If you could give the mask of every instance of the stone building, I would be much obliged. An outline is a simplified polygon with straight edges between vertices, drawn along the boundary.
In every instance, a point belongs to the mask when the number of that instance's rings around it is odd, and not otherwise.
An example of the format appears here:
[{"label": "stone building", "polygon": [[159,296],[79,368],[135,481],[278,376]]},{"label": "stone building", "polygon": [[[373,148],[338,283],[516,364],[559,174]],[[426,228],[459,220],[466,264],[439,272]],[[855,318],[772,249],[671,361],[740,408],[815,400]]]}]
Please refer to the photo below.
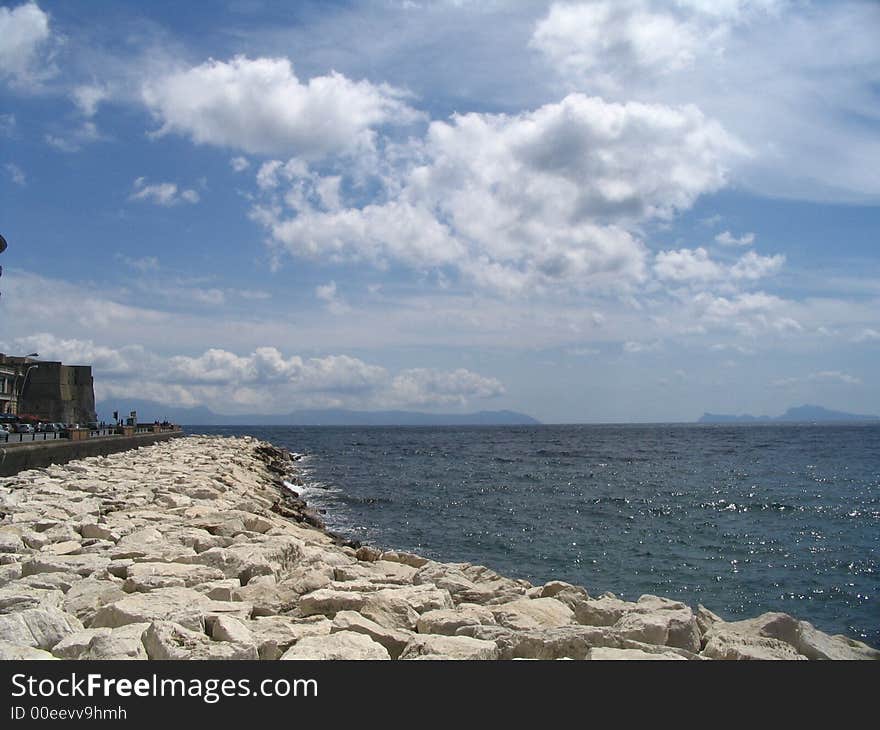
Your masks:
[{"label": "stone building", "polygon": [[45,422],[76,423],[85,424],[96,420],[94,385],[90,366],[70,366],[54,361],[44,361],[31,358],[11,357],[0,354],[0,383],[4,392],[0,397],[0,408],[7,408],[6,412],[33,416]]}]

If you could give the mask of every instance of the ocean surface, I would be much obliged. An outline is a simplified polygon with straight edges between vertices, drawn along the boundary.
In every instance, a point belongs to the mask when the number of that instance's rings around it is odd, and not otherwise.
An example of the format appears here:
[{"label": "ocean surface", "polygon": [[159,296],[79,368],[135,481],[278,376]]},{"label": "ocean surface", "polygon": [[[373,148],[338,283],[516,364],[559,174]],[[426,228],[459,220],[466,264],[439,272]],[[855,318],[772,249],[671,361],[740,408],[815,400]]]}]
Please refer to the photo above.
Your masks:
[{"label": "ocean surface", "polygon": [[694,425],[672,424],[472,427],[185,427],[189,433],[250,434],[306,456],[298,463],[309,504],[322,510],[329,529],[377,547],[412,551],[440,561],[478,563],[537,584],[556,579],[584,585],[593,596],[609,591],[631,601],[646,593],[677,598],[694,607],[700,602],[729,621],[782,610],[831,633],[844,633],[880,648],[880,425]]}]

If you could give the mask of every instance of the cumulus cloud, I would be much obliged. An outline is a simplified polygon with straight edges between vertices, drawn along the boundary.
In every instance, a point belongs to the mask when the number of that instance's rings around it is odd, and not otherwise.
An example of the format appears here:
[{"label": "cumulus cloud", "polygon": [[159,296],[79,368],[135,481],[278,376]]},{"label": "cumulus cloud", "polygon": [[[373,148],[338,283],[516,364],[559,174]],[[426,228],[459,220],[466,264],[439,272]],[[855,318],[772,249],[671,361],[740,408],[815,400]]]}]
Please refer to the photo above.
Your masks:
[{"label": "cumulus cloud", "polygon": [[51,76],[55,71],[46,54],[48,42],[50,38],[49,16],[34,3],[30,2],[11,9],[7,7],[0,7],[0,78],[17,87],[32,88]]},{"label": "cumulus cloud", "polygon": [[[719,120],[749,146],[753,154],[740,160],[733,173],[738,182],[759,193],[812,200],[876,201],[880,195],[880,182],[872,172],[880,163],[880,150],[874,130],[880,49],[876,41],[880,10],[877,3],[846,0],[826,5],[785,2],[742,2],[707,3],[652,0],[586,0],[576,3],[554,3],[543,18],[536,23],[531,42],[570,89],[602,94],[609,98],[695,104]],[[817,55],[814,48],[834,48],[837,52]]]},{"label": "cumulus cloud", "polygon": [[726,230],[716,235],[714,240],[718,243],[724,246],[747,246],[752,244],[755,239],[755,234],[750,232],[738,237],[733,236],[730,231]]},{"label": "cumulus cloud", "polygon": [[766,333],[781,335],[803,332],[803,326],[792,314],[792,303],[773,295],[762,292],[739,293],[733,296],[718,296],[705,292],[701,292],[693,296],[690,303],[696,320],[710,330],[729,330],[752,337]]},{"label": "cumulus cloud", "polygon": [[505,393],[499,380],[464,369],[445,371],[423,368],[403,370],[395,374],[382,367],[345,355],[306,358],[296,355],[286,356],[274,347],[260,347],[245,356],[215,347],[195,356],[160,356],[137,345],[112,348],[87,340],[66,339],[43,333],[2,344],[12,351],[28,351],[36,348],[44,359],[56,359],[71,363],[91,364],[102,393],[120,397],[149,397],[168,404],[205,405],[221,412],[229,412],[230,407],[258,407],[276,413],[304,406],[345,405],[360,407],[408,407],[463,406],[473,400],[491,399]]},{"label": "cumulus cloud", "polygon": [[149,202],[166,207],[174,206],[182,202],[193,204],[198,203],[200,199],[198,192],[192,189],[179,189],[176,183],[167,182],[147,184],[145,177],[137,177],[133,184],[133,190],[128,200]]},{"label": "cumulus cloud", "polygon": [[242,172],[247,169],[250,165],[249,161],[245,158],[241,156],[237,156],[230,159],[230,164],[235,172]]},{"label": "cumulus cloud", "polygon": [[393,151],[398,156],[383,166],[378,180],[386,199],[358,207],[345,203],[340,175],[315,175],[301,159],[267,161],[259,170],[256,182],[267,198],[252,210],[252,217],[267,228],[274,243],[295,256],[339,262],[364,260],[382,267],[393,261],[420,270],[451,269],[475,286],[510,292],[561,285],[580,289],[626,287],[644,280],[646,249],[631,230],[644,220],[669,218],[692,205],[698,196],[723,186],[727,160],[742,149],[720,126],[693,107],[610,103],[575,93],[556,103],[517,115],[465,114],[431,124],[424,139]]},{"label": "cumulus cloud", "polygon": [[614,0],[615,2],[554,3],[547,14],[536,26],[530,45],[544,53],[564,73],[577,77],[588,77],[593,85],[606,90],[617,90],[634,74],[663,75],[690,67],[699,53],[713,41],[704,35],[697,23],[683,19],[672,12],[652,10],[650,3]]},{"label": "cumulus cloud", "polygon": [[654,272],[658,279],[680,283],[687,282],[705,283],[711,281],[723,280],[735,282],[754,281],[777,273],[785,262],[785,255],[761,256],[750,250],[731,266],[725,266],[712,260],[706,250],[701,247],[696,249],[684,249],[658,252],[655,257]]},{"label": "cumulus cloud", "polygon": [[299,81],[288,58],[250,58],[238,56],[228,61],[214,60],[152,79],[143,86],[143,100],[161,125],[156,134],[178,133],[191,137],[194,142],[238,149],[255,154],[297,154],[311,159],[373,147],[376,127],[388,124],[408,123],[421,118],[405,101],[403,92],[385,84],[375,85],[366,81],[353,81],[338,73],[315,77],[306,82]]},{"label": "cumulus cloud", "polygon": [[734,279],[755,280],[769,276],[778,272],[785,263],[785,255],[762,256],[757,254],[753,251],[749,251],[731,268],[730,273]]},{"label": "cumulus cloud", "polygon": [[655,258],[654,270],[657,277],[661,279],[676,281],[711,280],[720,278],[723,274],[722,267],[710,259],[707,251],[703,248],[692,249],[682,249],[674,251],[660,251]]},{"label": "cumulus cloud", "polygon": [[498,396],[504,394],[504,388],[498,380],[481,376],[465,369],[459,369],[447,372],[425,369],[410,369],[402,372],[393,379],[391,385],[391,398],[398,403],[429,406],[436,405],[464,405],[472,398],[484,399]]}]

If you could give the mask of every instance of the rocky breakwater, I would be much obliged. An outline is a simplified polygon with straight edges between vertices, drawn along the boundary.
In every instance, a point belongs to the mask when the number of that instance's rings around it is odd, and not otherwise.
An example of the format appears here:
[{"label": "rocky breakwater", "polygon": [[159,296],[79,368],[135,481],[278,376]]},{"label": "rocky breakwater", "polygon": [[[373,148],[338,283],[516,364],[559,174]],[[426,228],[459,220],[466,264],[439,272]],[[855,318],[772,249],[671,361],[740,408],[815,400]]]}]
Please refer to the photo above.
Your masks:
[{"label": "rocky breakwater", "polygon": [[726,622],[706,609],[650,595],[630,603],[607,593],[593,598],[585,589],[556,581],[538,587],[472,564],[435,562],[415,555],[349,544],[324,530],[319,519],[283,482],[296,468],[289,453],[253,439],[192,436],[128,452],[25,472],[0,481],[0,659],[657,659],[877,659],[880,652],[843,636],[829,636],[787,615],[772,612],[747,621]]}]

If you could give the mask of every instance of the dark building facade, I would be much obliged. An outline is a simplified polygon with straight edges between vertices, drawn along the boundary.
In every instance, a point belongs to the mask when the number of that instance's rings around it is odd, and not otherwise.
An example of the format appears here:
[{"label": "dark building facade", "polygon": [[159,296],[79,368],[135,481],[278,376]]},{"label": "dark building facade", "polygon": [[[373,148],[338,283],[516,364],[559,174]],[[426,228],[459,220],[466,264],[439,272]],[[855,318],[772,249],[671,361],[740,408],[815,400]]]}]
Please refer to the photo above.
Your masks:
[{"label": "dark building facade", "polygon": [[85,424],[96,420],[94,384],[90,366],[70,366],[54,361],[41,361],[30,358],[8,357],[0,354],[0,390],[9,390],[0,394],[0,408],[5,408],[8,413],[33,416],[44,422],[76,423]]}]

